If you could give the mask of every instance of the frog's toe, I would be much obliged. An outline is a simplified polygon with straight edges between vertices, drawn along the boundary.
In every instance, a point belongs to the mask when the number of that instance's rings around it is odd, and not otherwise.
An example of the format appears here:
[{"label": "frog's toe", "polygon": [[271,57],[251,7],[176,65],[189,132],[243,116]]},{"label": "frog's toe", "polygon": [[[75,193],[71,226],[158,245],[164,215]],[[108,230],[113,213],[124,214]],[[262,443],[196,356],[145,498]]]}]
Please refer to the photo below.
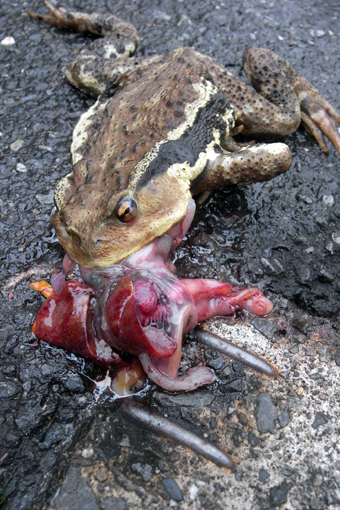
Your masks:
[{"label": "frog's toe", "polygon": [[340,114],[320,95],[318,94],[314,96],[316,97],[308,96],[301,101],[301,123],[306,129],[309,134],[316,139],[325,154],[329,153],[325,138],[326,136],[334,146],[338,153],[340,154],[340,137],[338,129],[340,122]]},{"label": "frog's toe", "polygon": [[68,20],[67,13],[65,9],[61,10],[63,11],[57,9],[46,0],[44,1],[45,5],[49,11],[50,15],[43,15],[29,11],[28,12],[29,17],[45,23],[65,28],[71,28],[72,26],[70,22],[72,20]]}]

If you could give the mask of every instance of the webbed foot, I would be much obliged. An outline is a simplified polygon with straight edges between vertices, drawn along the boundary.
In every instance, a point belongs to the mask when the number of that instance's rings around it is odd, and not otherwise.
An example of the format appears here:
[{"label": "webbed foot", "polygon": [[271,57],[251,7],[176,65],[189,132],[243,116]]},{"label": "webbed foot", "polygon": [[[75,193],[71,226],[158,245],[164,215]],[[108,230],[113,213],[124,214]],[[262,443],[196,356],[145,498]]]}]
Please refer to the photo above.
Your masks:
[{"label": "webbed foot", "polygon": [[138,44],[138,34],[136,29],[130,24],[125,22],[119,18],[110,14],[105,15],[96,13],[71,12],[62,7],[57,9],[46,0],[44,0],[45,5],[49,11],[49,14],[43,15],[28,11],[28,15],[33,19],[63,28],[89,33],[103,37],[112,35],[114,33],[120,32],[120,35],[128,38]]},{"label": "webbed foot", "polygon": [[301,100],[301,123],[310,135],[315,138],[325,154],[329,154],[329,152],[325,138],[326,136],[334,146],[338,153],[340,154],[340,137],[338,129],[340,124],[340,114],[320,95],[316,89],[312,88],[304,93],[305,97]]}]

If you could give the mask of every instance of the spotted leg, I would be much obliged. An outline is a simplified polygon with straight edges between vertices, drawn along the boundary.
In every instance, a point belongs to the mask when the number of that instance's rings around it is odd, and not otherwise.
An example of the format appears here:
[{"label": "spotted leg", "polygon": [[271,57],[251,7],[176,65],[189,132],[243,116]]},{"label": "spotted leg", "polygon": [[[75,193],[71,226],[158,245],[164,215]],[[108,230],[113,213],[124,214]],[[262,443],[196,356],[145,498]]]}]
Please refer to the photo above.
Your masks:
[{"label": "spotted leg", "polygon": [[192,184],[192,193],[195,194],[203,193],[210,190],[219,189],[223,186],[227,186],[239,184],[248,184],[256,182],[269,180],[279,174],[288,170],[291,164],[292,155],[288,146],[282,143],[274,143],[272,144],[262,144],[249,147],[243,148],[235,152],[225,152],[222,154],[216,154],[215,158],[210,160],[201,174]]},{"label": "spotted leg", "polygon": [[124,61],[134,53],[139,41],[137,30],[130,24],[111,14],[104,15],[95,13],[90,14],[79,12],[68,12],[63,8],[57,9],[45,0],[45,4],[49,11],[48,15],[42,15],[28,11],[29,16],[34,19],[63,28],[96,35],[100,37],[83,49],[67,69],[66,77],[70,84],[87,94],[96,97],[115,88],[123,75],[132,67],[132,63],[124,66]]},{"label": "spotted leg", "polygon": [[[329,139],[340,155],[340,138],[337,128],[340,122],[340,115],[306,79],[299,75],[287,61],[269,50],[258,48],[250,48],[244,53],[243,62],[245,71],[254,88],[265,98],[280,110],[285,110],[291,121],[288,125],[294,131],[300,122],[316,140],[324,152],[328,153],[325,136]],[[241,123],[245,125],[245,129],[251,134],[256,125],[252,113],[252,119],[249,118],[247,109],[241,106],[242,112]],[[266,121],[263,126],[264,134],[270,129],[271,119],[269,113],[264,110],[263,114]],[[230,100],[238,106],[236,97]],[[295,122],[297,126],[293,129]]]}]

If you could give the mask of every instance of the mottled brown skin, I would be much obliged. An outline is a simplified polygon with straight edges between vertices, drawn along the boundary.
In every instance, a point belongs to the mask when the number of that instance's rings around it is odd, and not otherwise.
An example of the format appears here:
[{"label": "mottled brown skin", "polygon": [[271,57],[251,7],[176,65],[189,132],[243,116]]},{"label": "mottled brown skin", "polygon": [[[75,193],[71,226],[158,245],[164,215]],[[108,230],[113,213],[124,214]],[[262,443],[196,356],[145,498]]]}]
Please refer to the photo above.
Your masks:
[{"label": "mottled brown skin", "polygon": [[[253,48],[245,52],[243,64],[249,79],[256,90],[237,80],[217,62],[189,48],[179,48],[168,54],[145,59],[130,58],[138,43],[138,34],[134,27],[113,16],[60,12],[45,1],[51,15],[43,16],[30,13],[31,17],[59,26],[92,33],[101,37],[82,51],[66,72],[67,80],[80,90],[100,99],[92,109],[81,118],[75,130],[72,148],[74,170],[57,185],[55,196],[57,211],[52,219],[59,241],[73,260],[86,267],[104,267],[118,262],[166,232],[184,217],[191,194],[203,193],[229,184],[243,184],[269,179],[290,167],[291,153],[285,144],[260,145],[228,152],[230,136],[240,131],[251,137],[275,138],[294,132],[301,122],[317,140],[326,153],[327,148],[323,135],[328,137],[340,154],[340,140],[336,127],[340,116],[322,96],[283,59],[268,50]],[[135,207],[122,219],[121,211],[125,209],[126,199]]]}]

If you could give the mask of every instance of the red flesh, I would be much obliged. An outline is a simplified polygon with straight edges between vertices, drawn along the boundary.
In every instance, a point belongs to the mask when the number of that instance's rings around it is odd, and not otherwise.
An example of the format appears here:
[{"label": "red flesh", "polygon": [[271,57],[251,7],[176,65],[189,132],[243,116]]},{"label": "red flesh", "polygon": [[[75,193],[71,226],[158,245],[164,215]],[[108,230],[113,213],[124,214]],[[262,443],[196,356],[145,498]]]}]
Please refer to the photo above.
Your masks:
[{"label": "red flesh", "polygon": [[[246,289],[232,294],[231,284],[210,280],[179,280],[172,273],[167,258],[170,250],[179,243],[186,233],[195,207],[189,203],[187,216],[180,225],[173,227],[168,233],[112,268],[112,275],[109,270],[92,270],[103,281],[96,290],[78,281],[70,281],[61,285],[62,278],[55,282],[56,291],[46,301],[38,313],[35,325],[35,333],[38,338],[81,355],[105,366],[121,367],[123,363],[117,351],[138,356],[148,376],[158,384],[169,391],[189,390],[214,381],[215,377],[212,371],[206,367],[195,367],[179,378],[177,373],[181,357],[182,335],[195,327],[197,323],[212,317],[233,314],[237,309],[246,310],[257,315],[265,315],[271,311],[273,304],[257,289]],[[84,278],[91,281],[91,271],[83,271]],[[68,257],[64,266],[68,269],[71,265]]]}]

